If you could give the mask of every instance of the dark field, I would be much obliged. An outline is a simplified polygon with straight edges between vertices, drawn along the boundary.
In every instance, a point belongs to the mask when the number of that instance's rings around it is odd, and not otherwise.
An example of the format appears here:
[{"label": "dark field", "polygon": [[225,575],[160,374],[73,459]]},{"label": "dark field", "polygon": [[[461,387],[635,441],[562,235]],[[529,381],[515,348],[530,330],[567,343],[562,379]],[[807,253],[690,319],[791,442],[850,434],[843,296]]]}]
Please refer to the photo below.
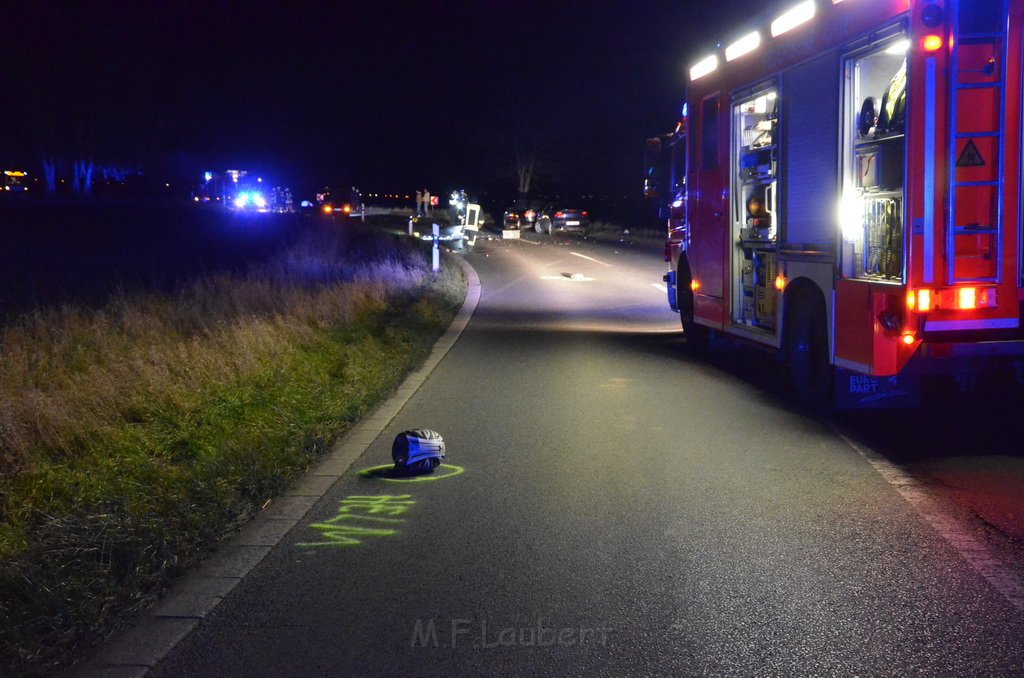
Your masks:
[{"label": "dark field", "polygon": [[213,207],[184,204],[108,204],[52,203],[8,198],[0,201],[0,319],[41,306],[65,303],[101,304],[115,290],[171,291],[197,277],[214,273],[242,271],[294,243],[301,233],[323,223],[317,218],[292,214],[244,214]]}]

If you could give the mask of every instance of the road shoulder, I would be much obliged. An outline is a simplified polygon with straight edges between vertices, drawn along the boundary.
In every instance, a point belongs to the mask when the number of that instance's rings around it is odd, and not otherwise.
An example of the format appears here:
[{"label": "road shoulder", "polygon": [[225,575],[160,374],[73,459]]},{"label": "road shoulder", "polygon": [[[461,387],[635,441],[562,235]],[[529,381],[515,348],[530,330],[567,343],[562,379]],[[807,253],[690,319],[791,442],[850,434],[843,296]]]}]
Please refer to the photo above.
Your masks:
[{"label": "road shoulder", "polygon": [[465,301],[447,330],[436,343],[422,365],[407,376],[391,396],[365,417],[301,478],[222,546],[196,570],[180,579],[165,597],[129,628],[117,634],[75,672],[75,676],[116,677],[143,676],[181,642],[230,592],[304,517],[308,511],[349,469],[419,389],[459,338],[475,312],[481,293],[479,275],[463,257],[454,255],[467,277],[467,292]]}]

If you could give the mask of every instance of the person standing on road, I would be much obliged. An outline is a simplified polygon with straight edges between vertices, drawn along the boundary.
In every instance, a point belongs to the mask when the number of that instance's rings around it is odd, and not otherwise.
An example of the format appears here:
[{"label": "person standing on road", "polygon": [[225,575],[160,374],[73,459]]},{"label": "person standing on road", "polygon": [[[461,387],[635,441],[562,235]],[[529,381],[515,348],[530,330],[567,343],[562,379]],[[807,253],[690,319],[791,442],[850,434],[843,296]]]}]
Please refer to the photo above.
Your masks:
[{"label": "person standing on road", "polygon": [[430,210],[430,201],[431,197],[429,191],[424,188],[423,194],[423,198],[424,214],[429,216]]},{"label": "person standing on road", "polygon": [[416,214],[420,216],[423,212],[423,205],[422,207],[423,199],[423,195],[421,190],[416,190],[415,194],[416,210]]}]

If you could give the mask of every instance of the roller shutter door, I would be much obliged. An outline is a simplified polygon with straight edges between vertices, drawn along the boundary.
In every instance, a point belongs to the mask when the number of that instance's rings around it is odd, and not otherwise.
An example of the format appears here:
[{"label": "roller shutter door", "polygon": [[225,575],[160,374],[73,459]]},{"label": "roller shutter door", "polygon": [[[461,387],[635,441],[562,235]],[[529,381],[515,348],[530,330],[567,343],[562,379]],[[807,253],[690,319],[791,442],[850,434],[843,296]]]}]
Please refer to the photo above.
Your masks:
[{"label": "roller shutter door", "polygon": [[831,52],[787,71],[783,75],[780,113],[782,129],[781,184],[780,189],[784,207],[782,216],[784,221],[783,241],[791,245],[814,244],[821,246],[834,242],[838,236],[839,165],[838,160],[840,119],[839,107],[840,85],[840,64],[838,52]]}]

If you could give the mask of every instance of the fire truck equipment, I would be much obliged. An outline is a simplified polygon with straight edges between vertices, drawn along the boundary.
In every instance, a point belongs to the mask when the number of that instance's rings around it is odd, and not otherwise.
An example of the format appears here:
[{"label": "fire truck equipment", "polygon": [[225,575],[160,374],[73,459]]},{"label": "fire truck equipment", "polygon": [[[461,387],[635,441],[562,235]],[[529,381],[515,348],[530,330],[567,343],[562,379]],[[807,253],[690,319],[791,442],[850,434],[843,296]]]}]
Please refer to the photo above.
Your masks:
[{"label": "fire truck equipment", "polygon": [[688,342],[700,351],[711,331],[776,351],[788,361],[795,394],[804,404],[818,405],[831,399],[841,408],[914,404],[922,375],[953,377],[987,370],[1024,373],[1024,180],[1021,169],[1024,96],[1024,0],[805,0],[779,14],[766,14],[750,23],[745,36],[696,60],[690,67],[683,117],[673,133],[647,142],[650,159],[672,162],[666,172],[645,164],[647,196],[662,201],[661,215],[667,219],[668,302],[679,314]]}]

